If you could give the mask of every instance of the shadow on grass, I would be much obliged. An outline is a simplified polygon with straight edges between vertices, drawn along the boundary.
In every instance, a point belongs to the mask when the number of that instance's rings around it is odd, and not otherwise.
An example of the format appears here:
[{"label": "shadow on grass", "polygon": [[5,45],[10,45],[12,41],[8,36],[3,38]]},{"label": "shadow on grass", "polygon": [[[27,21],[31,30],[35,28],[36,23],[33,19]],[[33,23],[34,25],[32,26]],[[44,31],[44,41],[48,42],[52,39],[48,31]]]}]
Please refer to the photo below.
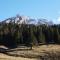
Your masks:
[{"label": "shadow on grass", "polygon": [[29,47],[17,47],[15,48],[10,48],[6,49],[4,48],[0,48],[0,53],[3,53],[16,51],[22,51],[33,50]]},{"label": "shadow on grass", "polygon": [[30,48],[26,48],[20,49],[22,48],[15,49],[17,48],[11,49],[0,48],[0,53],[1,53],[5,54],[9,56],[20,57],[24,57],[24,55],[12,54],[10,54],[11,51],[13,53],[14,51],[18,52],[16,51],[25,51],[32,50]]}]

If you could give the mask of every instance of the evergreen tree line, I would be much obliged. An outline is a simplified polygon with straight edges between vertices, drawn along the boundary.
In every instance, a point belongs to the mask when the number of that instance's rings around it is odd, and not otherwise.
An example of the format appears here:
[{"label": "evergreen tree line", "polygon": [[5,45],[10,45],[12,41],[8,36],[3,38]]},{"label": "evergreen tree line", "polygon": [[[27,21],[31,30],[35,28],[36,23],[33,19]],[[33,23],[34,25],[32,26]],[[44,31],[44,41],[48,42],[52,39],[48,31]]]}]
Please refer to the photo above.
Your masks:
[{"label": "evergreen tree line", "polygon": [[33,45],[48,44],[60,44],[60,25],[53,25],[49,26],[45,25],[37,25],[29,24],[31,25],[23,24],[20,25],[16,24],[10,23],[8,24],[0,24],[0,46],[2,44],[7,46],[10,47],[15,47],[23,44],[24,45],[28,46],[30,45],[34,46]]}]

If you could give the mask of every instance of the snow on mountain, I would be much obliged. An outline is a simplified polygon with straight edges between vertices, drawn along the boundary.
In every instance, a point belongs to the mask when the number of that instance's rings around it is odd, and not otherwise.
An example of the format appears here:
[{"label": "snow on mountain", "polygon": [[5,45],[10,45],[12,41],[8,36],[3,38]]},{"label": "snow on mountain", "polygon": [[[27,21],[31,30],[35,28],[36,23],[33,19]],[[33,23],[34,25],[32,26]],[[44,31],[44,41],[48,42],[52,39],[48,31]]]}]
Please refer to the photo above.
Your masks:
[{"label": "snow on mountain", "polygon": [[51,21],[46,20],[48,19],[38,19],[37,25],[38,24],[39,25],[44,24],[49,25],[53,25],[53,22]]},{"label": "snow on mountain", "polygon": [[11,23],[24,24],[36,24],[34,25],[38,24],[36,25],[45,24],[52,25],[53,24],[52,21],[49,21],[45,19],[35,19],[25,16],[21,16],[17,15],[17,16],[9,18],[1,22],[4,23]]}]

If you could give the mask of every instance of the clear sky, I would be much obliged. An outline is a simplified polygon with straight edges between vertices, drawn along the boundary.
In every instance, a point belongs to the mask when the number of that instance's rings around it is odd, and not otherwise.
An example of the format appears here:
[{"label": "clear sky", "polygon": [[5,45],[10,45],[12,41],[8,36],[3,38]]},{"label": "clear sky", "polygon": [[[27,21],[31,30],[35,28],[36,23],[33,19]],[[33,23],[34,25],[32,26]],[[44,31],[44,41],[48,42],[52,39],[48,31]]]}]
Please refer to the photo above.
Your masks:
[{"label": "clear sky", "polygon": [[0,20],[5,20],[3,19],[8,18],[16,15],[17,14],[28,16],[35,18],[44,18],[55,21],[56,23],[58,19],[59,22],[60,20],[60,0],[0,0]]}]

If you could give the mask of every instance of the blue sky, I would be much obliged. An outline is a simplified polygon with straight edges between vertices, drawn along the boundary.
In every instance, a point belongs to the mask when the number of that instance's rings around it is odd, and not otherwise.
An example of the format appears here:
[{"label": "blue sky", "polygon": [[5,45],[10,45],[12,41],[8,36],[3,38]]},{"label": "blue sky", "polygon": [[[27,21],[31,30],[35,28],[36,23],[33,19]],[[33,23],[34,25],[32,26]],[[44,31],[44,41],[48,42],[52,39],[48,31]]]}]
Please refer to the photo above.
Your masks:
[{"label": "blue sky", "polygon": [[16,15],[17,14],[29,16],[35,18],[45,18],[51,20],[53,20],[55,22],[60,21],[60,0],[0,0],[0,20],[5,20],[3,19],[8,18]]}]

